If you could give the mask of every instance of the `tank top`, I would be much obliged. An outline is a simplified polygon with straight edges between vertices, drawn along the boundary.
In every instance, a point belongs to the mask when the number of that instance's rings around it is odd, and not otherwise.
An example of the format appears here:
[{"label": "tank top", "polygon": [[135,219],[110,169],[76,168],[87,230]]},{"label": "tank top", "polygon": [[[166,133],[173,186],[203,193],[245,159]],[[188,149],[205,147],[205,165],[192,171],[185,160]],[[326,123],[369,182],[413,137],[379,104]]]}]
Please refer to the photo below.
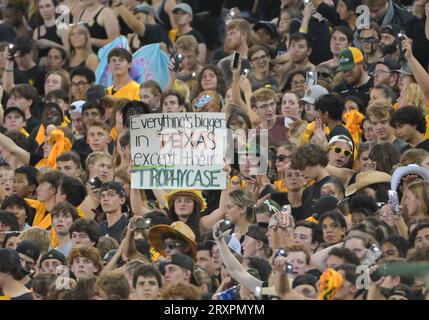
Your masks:
[{"label": "tank top", "polygon": [[160,7],[159,8],[158,15],[160,19],[163,23],[165,27],[167,30],[168,31],[172,28],[169,15],[166,13],[165,8],[165,4],[166,0],[163,0],[163,1]]},{"label": "tank top", "polygon": [[[100,39],[106,39],[108,38],[107,33],[104,27],[98,24],[97,19],[99,15],[101,12],[105,7],[103,6],[89,22],[85,22],[84,25],[88,28],[91,38]],[[98,54],[99,47],[92,46],[92,48],[95,54]],[[81,16],[85,13],[86,9],[84,9],[81,13],[78,20],[81,21]]]},{"label": "tank top", "polygon": [[[42,36],[40,35],[40,31],[41,25],[38,29],[38,39],[44,39],[52,41],[61,45],[62,45],[62,41],[60,37],[57,34],[57,30],[56,25],[52,25],[54,26],[48,27],[45,26],[46,30],[46,34]],[[39,49],[39,58],[47,56],[49,51],[52,48],[46,48],[42,49]]]}]

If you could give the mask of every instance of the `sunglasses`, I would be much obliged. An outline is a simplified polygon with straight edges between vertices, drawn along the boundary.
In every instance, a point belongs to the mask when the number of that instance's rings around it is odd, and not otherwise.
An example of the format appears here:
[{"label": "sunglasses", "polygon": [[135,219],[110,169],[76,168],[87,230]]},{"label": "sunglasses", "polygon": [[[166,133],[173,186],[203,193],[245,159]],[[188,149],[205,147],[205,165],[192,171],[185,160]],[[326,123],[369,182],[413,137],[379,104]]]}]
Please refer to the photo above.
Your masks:
[{"label": "sunglasses", "polygon": [[352,152],[342,148],[338,147],[331,147],[330,149],[334,151],[335,153],[340,154],[342,153],[343,154],[347,157],[350,157],[352,154]]},{"label": "sunglasses", "polygon": [[177,249],[183,247],[183,244],[182,244],[178,242],[167,242],[162,245],[163,250],[164,249],[168,249],[172,250]]},{"label": "sunglasses", "polygon": [[281,154],[283,155],[279,155],[275,158],[279,161],[282,162],[286,160],[292,158],[289,156],[285,155]]}]

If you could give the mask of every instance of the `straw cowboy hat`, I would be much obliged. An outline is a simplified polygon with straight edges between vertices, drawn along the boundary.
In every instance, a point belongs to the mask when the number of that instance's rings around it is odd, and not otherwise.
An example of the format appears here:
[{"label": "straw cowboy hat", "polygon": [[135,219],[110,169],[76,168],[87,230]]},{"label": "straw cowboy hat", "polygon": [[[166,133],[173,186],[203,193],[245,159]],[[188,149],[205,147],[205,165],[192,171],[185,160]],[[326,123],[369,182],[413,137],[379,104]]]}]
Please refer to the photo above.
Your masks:
[{"label": "straw cowboy hat", "polygon": [[152,247],[157,251],[163,256],[166,257],[165,250],[162,246],[163,242],[163,237],[164,239],[166,235],[170,234],[181,239],[189,245],[191,254],[194,260],[196,260],[197,244],[195,241],[196,238],[194,233],[190,227],[184,223],[180,221],[176,221],[170,225],[157,225],[150,228],[149,233],[149,241]]},{"label": "straw cowboy hat", "polygon": [[356,178],[356,182],[348,186],[345,192],[345,196],[347,197],[355,193],[360,190],[365,188],[371,185],[379,183],[390,183],[391,181],[391,176],[388,174],[384,172],[376,171],[366,171],[358,174],[357,174]]},{"label": "straw cowboy hat", "polygon": [[192,198],[196,203],[198,207],[200,212],[206,211],[207,205],[206,201],[201,192],[201,191],[189,189],[176,189],[178,190],[174,190],[164,196],[167,202],[168,209],[174,208],[174,200],[178,197],[182,196]]}]

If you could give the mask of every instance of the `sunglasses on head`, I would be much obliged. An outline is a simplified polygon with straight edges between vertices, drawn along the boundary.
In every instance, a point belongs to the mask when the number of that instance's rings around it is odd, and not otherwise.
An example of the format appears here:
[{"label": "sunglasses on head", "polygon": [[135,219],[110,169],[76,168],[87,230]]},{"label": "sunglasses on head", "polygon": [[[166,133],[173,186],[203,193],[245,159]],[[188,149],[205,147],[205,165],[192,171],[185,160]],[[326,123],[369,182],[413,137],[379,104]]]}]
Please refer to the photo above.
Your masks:
[{"label": "sunglasses on head", "polygon": [[343,154],[347,157],[350,157],[352,154],[352,152],[347,150],[340,147],[333,146],[333,147],[329,148],[335,152],[335,153],[340,154],[342,153]]},{"label": "sunglasses on head", "polygon": [[290,156],[289,156],[282,154],[280,156],[279,154],[276,158],[278,161],[282,162],[288,159],[290,159]]},{"label": "sunglasses on head", "polygon": [[178,242],[167,242],[162,245],[163,250],[164,249],[168,249],[172,250],[177,249],[183,247],[183,244],[182,244]]}]

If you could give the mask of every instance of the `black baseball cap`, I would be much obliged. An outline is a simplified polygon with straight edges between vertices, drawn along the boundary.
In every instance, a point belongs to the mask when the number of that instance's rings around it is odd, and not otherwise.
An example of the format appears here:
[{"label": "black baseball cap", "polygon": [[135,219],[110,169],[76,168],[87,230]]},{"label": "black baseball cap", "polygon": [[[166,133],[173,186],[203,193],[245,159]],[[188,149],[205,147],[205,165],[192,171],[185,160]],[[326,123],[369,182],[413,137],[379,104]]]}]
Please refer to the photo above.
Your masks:
[{"label": "black baseball cap", "polygon": [[19,270],[25,275],[29,274],[29,271],[22,267],[19,255],[18,254],[15,250],[8,248],[0,248],[0,264],[2,268],[2,272],[8,272],[13,273],[17,270]]},{"label": "black baseball cap", "polygon": [[397,62],[391,59],[392,58],[385,57],[385,58],[380,60],[376,62],[376,66],[378,64],[382,64],[386,66],[392,71],[399,69],[400,69],[400,64]]},{"label": "black baseball cap", "polygon": [[414,294],[412,290],[409,286],[403,284],[399,284],[391,289],[389,293],[388,298],[392,297],[393,296],[400,296],[404,297],[408,300],[413,300],[414,298]]},{"label": "black baseball cap", "polygon": [[90,87],[87,90],[85,94],[87,103],[91,103],[98,100],[103,97],[107,96],[106,88],[104,86],[100,85],[94,85]]},{"label": "black baseball cap", "polygon": [[316,201],[313,206],[313,213],[315,213],[319,215],[321,215],[326,212],[334,209],[337,208],[338,200],[338,199],[332,196],[328,195],[323,195],[317,200]]},{"label": "black baseball cap", "polygon": [[23,254],[29,257],[35,261],[35,263],[38,259],[40,255],[40,250],[36,244],[32,241],[28,240],[25,240],[18,244],[18,245],[16,249],[16,252]]},{"label": "black baseball cap", "polygon": [[264,243],[268,243],[268,239],[266,235],[267,231],[267,228],[262,227],[257,224],[253,224],[249,226],[248,231],[246,234],[246,236],[248,236],[259,241],[263,241]]},{"label": "black baseball cap", "polygon": [[299,286],[302,285],[310,285],[314,287],[317,290],[316,284],[319,279],[315,276],[311,274],[304,274],[295,278],[292,284],[292,288],[294,289]]},{"label": "black baseball cap", "polygon": [[5,117],[9,114],[13,112],[14,112],[18,113],[25,121],[25,114],[20,108],[16,107],[8,107],[4,112],[4,117]]},{"label": "black baseball cap", "polygon": [[125,197],[126,195],[125,191],[121,184],[117,182],[113,181],[111,181],[101,185],[100,190],[100,195],[101,193],[102,192],[111,189],[111,190],[115,190],[119,195]]},{"label": "black baseball cap", "polygon": [[40,261],[40,266],[44,260],[53,259],[60,261],[62,265],[66,265],[66,260],[65,255],[58,251],[59,250],[52,249],[42,256],[41,260]]},{"label": "black baseball cap", "polygon": [[395,24],[387,24],[381,27],[381,33],[389,34],[395,37],[397,37],[401,30],[399,26]]},{"label": "black baseball cap", "polygon": [[191,271],[191,283],[197,285],[198,287],[199,283],[199,282],[195,276],[194,272],[195,270],[195,265],[194,261],[190,256],[178,253],[179,254],[175,254],[171,255],[171,257],[169,261],[162,262],[159,266],[160,270],[163,275],[165,274],[165,268],[166,266],[171,264],[176,265],[184,269]]},{"label": "black baseball cap", "polygon": [[278,37],[278,33],[274,24],[269,21],[259,21],[253,26],[253,30],[256,32],[258,30],[263,28],[267,30],[271,35],[273,38],[277,38]]}]

